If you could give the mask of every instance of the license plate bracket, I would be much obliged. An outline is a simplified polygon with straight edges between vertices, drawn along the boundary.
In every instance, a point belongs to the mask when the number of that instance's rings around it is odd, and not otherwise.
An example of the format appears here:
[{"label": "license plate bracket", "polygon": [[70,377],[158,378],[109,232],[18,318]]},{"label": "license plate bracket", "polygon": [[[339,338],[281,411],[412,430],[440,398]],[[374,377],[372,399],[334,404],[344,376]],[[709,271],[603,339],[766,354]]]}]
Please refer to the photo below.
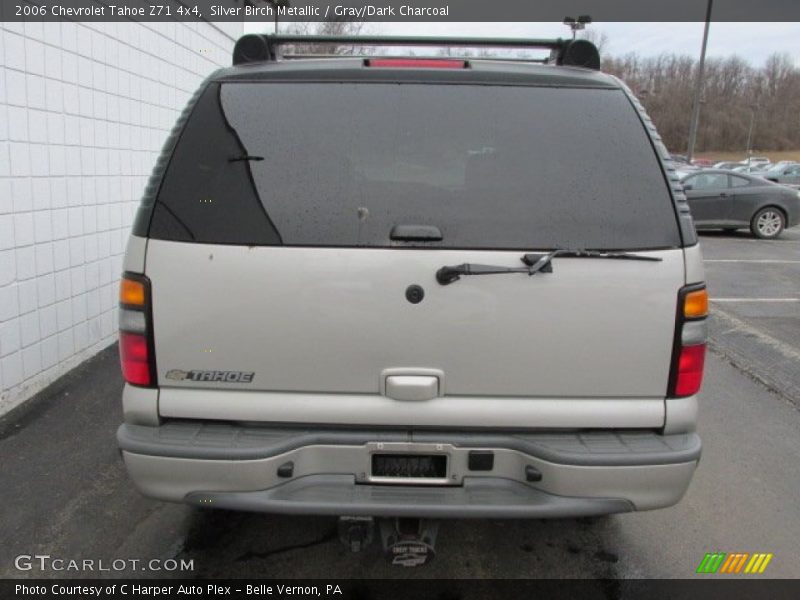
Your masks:
[{"label": "license plate bracket", "polygon": [[397,453],[373,453],[371,459],[371,479],[392,479],[430,481],[435,480],[447,480],[448,455],[442,454],[419,454]]}]

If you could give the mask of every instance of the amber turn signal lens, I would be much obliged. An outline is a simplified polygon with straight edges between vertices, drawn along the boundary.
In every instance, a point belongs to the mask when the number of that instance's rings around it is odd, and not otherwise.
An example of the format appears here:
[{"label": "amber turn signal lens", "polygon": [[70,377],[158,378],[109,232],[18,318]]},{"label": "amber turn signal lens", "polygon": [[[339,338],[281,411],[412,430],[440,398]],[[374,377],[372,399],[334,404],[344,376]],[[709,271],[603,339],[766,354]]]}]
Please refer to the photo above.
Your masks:
[{"label": "amber turn signal lens", "polygon": [[684,318],[698,318],[708,316],[708,294],[706,289],[701,289],[687,293],[684,300]]},{"label": "amber turn signal lens", "polygon": [[130,279],[122,278],[120,285],[120,303],[124,305],[139,306],[145,306],[145,287],[142,282]]}]

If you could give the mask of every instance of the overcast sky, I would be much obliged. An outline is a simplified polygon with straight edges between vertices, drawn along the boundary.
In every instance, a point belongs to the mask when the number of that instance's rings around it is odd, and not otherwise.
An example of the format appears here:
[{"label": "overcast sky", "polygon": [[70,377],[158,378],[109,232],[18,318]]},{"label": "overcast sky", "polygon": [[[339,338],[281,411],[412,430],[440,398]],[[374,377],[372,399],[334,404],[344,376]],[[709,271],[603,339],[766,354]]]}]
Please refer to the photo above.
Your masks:
[{"label": "overcast sky", "polygon": [[[796,65],[800,67],[800,22],[782,23],[712,23],[709,37],[708,56],[723,57],[737,54],[755,66],[760,66],[772,52],[785,52],[793,58]],[[608,36],[608,45],[605,52],[612,55],[621,55],[631,51],[644,55],[653,55],[665,52],[699,55],[704,23],[595,23],[588,27]],[[569,35],[569,29],[559,23],[371,23],[367,25],[370,33],[398,35],[544,37],[563,37]],[[246,31],[264,31],[264,26],[247,24]],[[271,24],[265,24],[271,32]]]}]

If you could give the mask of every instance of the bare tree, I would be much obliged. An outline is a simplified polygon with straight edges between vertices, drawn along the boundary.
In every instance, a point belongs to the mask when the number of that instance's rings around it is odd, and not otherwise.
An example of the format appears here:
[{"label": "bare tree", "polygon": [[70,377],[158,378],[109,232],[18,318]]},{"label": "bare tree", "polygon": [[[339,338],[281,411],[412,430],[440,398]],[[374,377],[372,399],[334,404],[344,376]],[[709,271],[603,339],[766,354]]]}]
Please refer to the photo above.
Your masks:
[{"label": "bare tree", "polygon": [[[800,149],[800,70],[788,55],[774,53],[760,69],[735,56],[707,60],[703,99],[704,104],[698,130],[697,149],[701,151],[741,151],[743,157],[752,131],[752,147],[759,151]],[[606,35],[595,30],[585,30],[581,37],[596,44],[601,53],[603,70],[619,77],[637,94],[655,123],[667,146],[674,151],[686,150],[688,138],[688,116],[691,112],[693,88],[698,61],[692,56],[669,54],[645,57],[632,53],[616,57],[603,55],[609,41]],[[283,25],[284,33],[332,35],[355,35],[368,33],[364,22],[340,19],[321,22],[295,22]],[[309,44],[297,43],[288,48],[286,53],[309,54],[379,54],[388,50],[355,44]],[[440,56],[491,58],[499,53],[494,49],[444,48],[435,53]],[[404,48],[402,54],[415,55],[414,48]]]},{"label": "bare tree", "polygon": [[[361,21],[348,20],[343,18],[338,18],[320,22],[292,22],[285,27],[283,33],[301,35],[350,36],[354,36],[367,33],[365,23]],[[342,44],[298,43],[291,45],[291,52],[298,54],[335,54],[340,55],[365,54],[365,48],[359,45]]]},{"label": "bare tree", "polygon": [[584,39],[593,43],[597,48],[601,56],[602,57],[608,45],[609,39],[606,33],[593,29],[584,29],[579,36],[580,39]]},{"label": "bare tree", "polygon": [[[753,67],[738,56],[707,60],[703,97],[704,105],[698,131],[698,151],[746,151],[751,122],[754,126],[753,147],[762,150],[800,149],[800,71],[787,55],[772,55],[763,68]],[[697,62],[693,57],[666,54],[642,59],[633,53],[620,57],[605,57],[602,69],[621,78],[637,94],[655,123],[668,148],[676,151],[685,149],[688,141],[688,115],[691,108],[692,85],[696,74]]]}]

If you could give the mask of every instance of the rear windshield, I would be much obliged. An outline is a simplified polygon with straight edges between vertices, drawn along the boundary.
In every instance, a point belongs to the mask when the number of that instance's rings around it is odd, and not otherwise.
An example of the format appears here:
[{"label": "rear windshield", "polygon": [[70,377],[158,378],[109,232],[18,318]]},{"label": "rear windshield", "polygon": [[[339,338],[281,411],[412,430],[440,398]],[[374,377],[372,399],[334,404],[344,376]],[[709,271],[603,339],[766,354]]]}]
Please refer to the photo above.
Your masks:
[{"label": "rear windshield", "polygon": [[[440,248],[507,249],[571,247],[594,249],[635,249],[677,247],[681,244],[672,200],[653,147],[634,108],[621,90],[540,87],[364,83],[235,83],[211,84],[198,101],[172,154],[154,208],[149,235],[154,238],[228,244],[353,247],[426,246]],[[442,233],[439,241],[393,241],[389,234],[396,225],[434,226]]]}]

